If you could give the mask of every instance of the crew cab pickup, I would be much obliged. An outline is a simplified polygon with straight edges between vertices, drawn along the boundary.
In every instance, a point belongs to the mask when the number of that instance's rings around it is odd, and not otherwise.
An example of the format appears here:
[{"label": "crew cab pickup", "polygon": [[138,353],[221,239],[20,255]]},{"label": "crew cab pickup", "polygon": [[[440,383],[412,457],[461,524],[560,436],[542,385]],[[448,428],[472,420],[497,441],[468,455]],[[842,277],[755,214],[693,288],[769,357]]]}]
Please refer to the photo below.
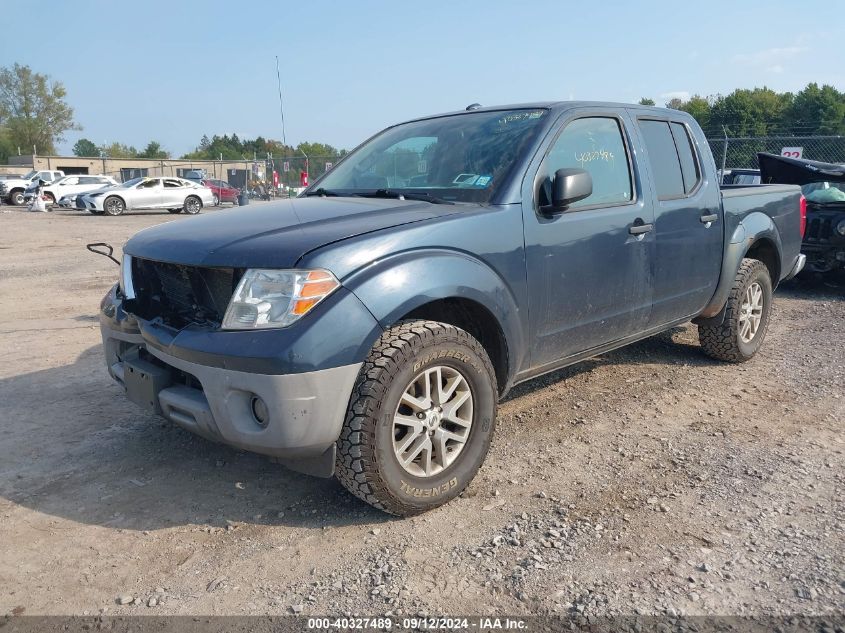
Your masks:
[{"label": "crew cab pickup", "polygon": [[64,171],[50,170],[32,170],[21,178],[15,179],[7,179],[0,181],[0,198],[8,203],[19,207],[25,203],[25,191],[32,185],[38,184],[39,180],[47,183],[51,183],[65,176]]},{"label": "crew cab pickup", "polygon": [[419,119],[390,127],[363,143],[297,198],[151,227],[130,238],[123,250],[120,280],[102,300],[100,318],[107,368],[131,400],[206,438],[272,456],[296,470],[324,476],[335,474],[354,495],[386,512],[407,516],[438,506],[460,494],[480,469],[493,436],[498,401],[513,385],[694,320],[704,354],[732,363],[751,360],[765,339],[775,286],[802,269],[800,188],[789,185],[734,187],[721,192],[714,162],[702,131],[691,117],[677,110],[584,101],[481,108]]}]

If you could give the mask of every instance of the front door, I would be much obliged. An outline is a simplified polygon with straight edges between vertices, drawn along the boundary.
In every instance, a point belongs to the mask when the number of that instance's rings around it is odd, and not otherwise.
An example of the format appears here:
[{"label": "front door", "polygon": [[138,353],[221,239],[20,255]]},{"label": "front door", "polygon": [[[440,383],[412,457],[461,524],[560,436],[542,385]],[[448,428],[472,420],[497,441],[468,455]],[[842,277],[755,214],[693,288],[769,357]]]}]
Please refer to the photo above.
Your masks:
[{"label": "front door", "polygon": [[162,191],[161,178],[148,178],[136,186],[135,195],[131,197],[131,208],[140,209],[144,209],[157,208],[161,203]]},{"label": "front door", "polygon": [[[532,347],[531,368],[535,371],[552,367],[562,359],[641,332],[648,321],[652,297],[652,262],[654,241],[650,229],[653,224],[653,210],[648,191],[645,196],[630,153],[629,120],[610,111],[591,110],[572,115],[560,126],[558,135],[548,148],[528,191],[524,189],[523,204],[527,275],[529,288]],[[568,167],[586,169],[592,177],[593,194],[559,213],[544,213],[540,208],[547,203],[555,170]]]}]

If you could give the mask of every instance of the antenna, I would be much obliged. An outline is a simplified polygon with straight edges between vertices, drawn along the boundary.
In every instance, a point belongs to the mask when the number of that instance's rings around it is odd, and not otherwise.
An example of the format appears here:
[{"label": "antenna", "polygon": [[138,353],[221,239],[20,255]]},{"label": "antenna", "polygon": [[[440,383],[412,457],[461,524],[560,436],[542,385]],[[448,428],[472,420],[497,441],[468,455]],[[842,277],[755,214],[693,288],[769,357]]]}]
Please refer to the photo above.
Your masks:
[{"label": "antenna", "polygon": [[276,55],[276,66],[278,87],[280,107],[280,113],[282,129],[282,136],[283,146],[286,146],[285,124],[284,120],[283,105],[281,85],[279,66],[279,59]]}]

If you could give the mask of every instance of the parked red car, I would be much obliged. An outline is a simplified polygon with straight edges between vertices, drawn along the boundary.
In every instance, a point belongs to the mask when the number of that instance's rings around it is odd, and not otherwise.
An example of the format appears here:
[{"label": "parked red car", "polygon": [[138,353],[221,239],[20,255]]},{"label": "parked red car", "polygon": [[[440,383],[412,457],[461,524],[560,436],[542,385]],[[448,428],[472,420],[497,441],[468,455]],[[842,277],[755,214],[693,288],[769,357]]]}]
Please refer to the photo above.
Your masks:
[{"label": "parked red car", "polygon": [[224,181],[216,179],[206,179],[201,181],[203,185],[211,189],[214,195],[214,199],[213,206],[217,206],[224,202],[229,202],[234,205],[238,205],[238,197],[240,190]]}]

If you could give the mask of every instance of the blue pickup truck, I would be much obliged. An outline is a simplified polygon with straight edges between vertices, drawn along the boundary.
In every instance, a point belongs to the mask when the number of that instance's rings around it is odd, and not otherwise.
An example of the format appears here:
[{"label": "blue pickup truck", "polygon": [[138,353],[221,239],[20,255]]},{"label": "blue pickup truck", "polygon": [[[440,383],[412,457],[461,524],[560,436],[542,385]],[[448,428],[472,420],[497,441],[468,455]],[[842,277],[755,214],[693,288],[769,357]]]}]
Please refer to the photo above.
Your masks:
[{"label": "blue pickup truck", "polygon": [[461,493],[479,470],[493,438],[498,401],[515,384],[694,320],[704,354],[729,362],[746,362],[758,351],[766,333],[775,286],[803,268],[800,187],[783,184],[720,188],[712,155],[697,123],[685,113],[669,109],[586,102],[566,102],[469,109],[393,125],[363,143],[297,198],[163,224],[138,233],[124,246],[120,280],[101,301],[101,328],[108,370],[131,400],[204,437],[276,458],[296,471],[336,477],[355,495],[390,514],[411,515],[441,505]]}]

